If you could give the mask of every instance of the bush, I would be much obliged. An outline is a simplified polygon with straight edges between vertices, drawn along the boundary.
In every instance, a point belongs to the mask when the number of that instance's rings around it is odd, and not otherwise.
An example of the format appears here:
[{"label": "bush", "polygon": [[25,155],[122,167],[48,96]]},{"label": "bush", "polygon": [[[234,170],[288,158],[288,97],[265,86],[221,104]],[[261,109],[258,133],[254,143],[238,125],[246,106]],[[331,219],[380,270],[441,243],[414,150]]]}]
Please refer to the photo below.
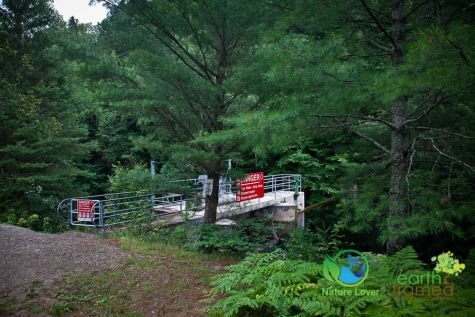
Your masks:
[{"label": "bush", "polygon": [[[426,266],[420,260],[412,247],[408,247],[389,257],[365,253],[372,269],[366,280],[355,289],[380,291],[378,294],[350,295],[324,294],[323,289],[340,290],[348,290],[348,288],[337,283],[324,278],[322,265],[311,262],[287,259],[285,252],[279,249],[267,254],[255,254],[246,258],[240,263],[225,268],[229,272],[215,276],[212,283],[214,287],[210,294],[211,300],[224,293],[227,297],[216,302],[210,309],[212,316],[339,316],[412,316],[473,316],[475,310],[473,285],[461,286],[471,273],[463,271],[464,277],[451,276],[449,281],[454,283],[455,295],[452,300],[431,301],[416,297],[411,300],[394,299],[393,290],[398,274],[422,276],[430,273],[422,269]],[[472,252],[468,263],[473,260],[475,252]]]},{"label": "bush", "polygon": [[137,165],[130,169],[124,167],[120,165],[113,165],[113,175],[108,177],[109,188],[109,192],[113,193],[116,192],[130,192],[146,190],[150,189],[152,185],[152,179],[148,170],[146,166]]},{"label": "bush", "polygon": [[271,240],[274,236],[273,230],[269,223],[268,217],[256,217],[248,220],[240,221],[234,228],[224,227],[214,224],[203,224],[199,226],[195,232],[191,241],[186,246],[189,250],[202,251],[210,253],[222,253],[243,255],[260,250],[265,248],[265,244]]},{"label": "bush", "polygon": [[37,214],[33,214],[26,218],[21,218],[18,220],[18,224],[19,226],[33,230],[39,230],[42,225],[42,224]]},{"label": "bush", "polygon": [[334,226],[326,228],[325,227],[321,228],[315,226],[314,227],[310,221],[305,228],[298,228],[291,233],[289,240],[284,242],[284,248],[287,252],[288,259],[298,259],[308,261],[322,262],[326,257],[335,253],[340,249],[343,243],[341,240],[344,236],[339,234],[338,228]]},{"label": "bush", "polygon": [[[108,180],[110,185],[109,192],[112,193],[105,196],[110,199],[127,196],[139,196],[135,198],[130,198],[125,201],[119,201],[118,205],[120,205],[117,215],[106,220],[106,223],[110,224],[116,222],[123,222],[135,220],[146,219],[149,217],[150,213],[151,198],[143,197],[141,195],[148,193],[153,186],[154,182],[150,175],[150,173],[145,166],[141,166],[137,165],[130,169],[125,168],[119,165],[113,165],[113,175],[109,176]],[[110,213],[115,212],[115,204],[110,204],[104,208],[104,213]],[[130,194],[115,195],[118,193],[123,193],[124,191]]]},{"label": "bush", "polygon": [[382,299],[382,296],[371,296],[367,295],[346,297],[337,295],[333,296],[323,296],[320,288],[342,289],[340,285],[327,281],[323,277],[322,266],[315,263],[298,260],[287,260],[284,250],[278,249],[270,253],[252,255],[240,263],[229,267],[227,273],[216,276],[212,283],[213,287],[212,296],[222,293],[227,294],[227,298],[219,300],[211,309],[212,315],[217,316],[305,316],[321,315],[330,316],[350,316],[357,312],[369,302],[374,302]]}]

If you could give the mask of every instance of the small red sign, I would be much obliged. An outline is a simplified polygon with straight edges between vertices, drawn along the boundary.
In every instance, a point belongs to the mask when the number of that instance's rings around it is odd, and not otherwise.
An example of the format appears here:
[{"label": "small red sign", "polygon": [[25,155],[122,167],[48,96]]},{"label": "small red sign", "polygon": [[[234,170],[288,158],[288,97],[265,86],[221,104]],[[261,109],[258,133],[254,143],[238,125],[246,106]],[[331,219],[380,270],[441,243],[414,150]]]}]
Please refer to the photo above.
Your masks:
[{"label": "small red sign", "polygon": [[92,200],[78,200],[77,202],[78,220],[81,221],[92,221],[94,217],[94,212],[93,207],[96,201]]},{"label": "small red sign", "polygon": [[237,180],[237,185],[238,189],[236,193],[236,202],[241,202],[263,197],[264,197],[264,172],[254,172],[256,173],[251,173],[243,180]]}]

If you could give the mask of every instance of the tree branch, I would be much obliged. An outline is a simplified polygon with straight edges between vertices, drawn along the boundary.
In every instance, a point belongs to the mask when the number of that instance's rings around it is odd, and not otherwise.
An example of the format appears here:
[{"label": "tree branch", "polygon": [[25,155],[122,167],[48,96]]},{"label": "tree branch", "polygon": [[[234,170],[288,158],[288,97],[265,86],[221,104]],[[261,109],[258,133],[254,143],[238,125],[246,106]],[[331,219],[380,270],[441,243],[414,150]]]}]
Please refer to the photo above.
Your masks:
[{"label": "tree branch", "polygon": [[463,50],[454,43],[446,36],[447,41],[454,47],[456,48],[463,59],[467,65],[469,65],[469,61],[463,52]]},{"label": "tree branch", "polygon": [[406,18],[416,11],[417,9],[431,1],[433,0],[426,0],[428,1],[424,1],[419,4],[416,6],[412,8],[410,12],[406,14]]},{"label": "tree branch", "polygon": [[[199,76],[209,81],[213,82],[209,74],[211,72],[214,76],[213,72],[200,62],[189,52],[185,49],[175,36],[164,27],[164,24],[159,21],[156,16],[152,17],[148,17],[149,20],[164,34],[164,36],[170,40],[178,46],[178,50],[173,48],[171,44],[166,42],[160,35],[155,32],[148,26],[137,17],[120,6],[113,3],[109,0],[102,0],[110,5],[123,12],[132,18],[136,21],[156,38],[161,43],[168,49],[179,59],[191,70]],[[185,56],[189,58],[198,68],[194,67],[190,62],[186,60]]]},{"label": "tree branch", "polygon": [[392,129],[396,129],[396,126],[388,121],[381,119],[373,117],[364,116],[360,115],[356,116],[357,119],[361,119],[367,121],[374,122],[378,122],[383,124],[391,128]]},{"label": "tree branch", "polygon": [[377,118],[359,115],[355,116],[347,115],[320,115],[314,114],[313,117],[322,118],[330,118],[337,119],[346,118],[357,119],[366,121],[371,122],[378,122],[383,124],[391,128],[391,129],[395,129],[395,126],[391,123],[385,120]]},{"label": "tree branch", "polygon": [[412,122],[418,121],[429,114],[431,111],[441,104],[444,100],[448,99],[451,95],[450,95],[443,97],[437,101],[430,107],[420,115],[414,118],[406,120],[403,124],[404,125],[406,125]]},{"label": "tree branch", "polygon": [[436,146],[434,141],[433,138],[423,138],[429,140],[430,140],[434,149],[441,155],[451,159],[461,165],[469,169],[473,172],[475,173],[475,169],[473,168],[469,165],[459,160],[454,157],[447,154],[443,152]]},{"label": "tree branch", "polygon": [[371,143],[384,152],[389,155],[390,153],[391,152],[379,143],[373,139],[365,135],[360,132],[355,130],[351,130],[353,133],[366,140]]},{"label": "tree branch", "polygon": [[287,10],[291,11],[295,11],[294,10],[293,8],[286,7],[281,5],[275,4],[271,2],[264,2],[265,5],[273,6],[276,7]]},{"label": "tree branch", "polygon": [[320,126],[311,126],[315,129],[328,129],[341,128],[348,127],[354,125],[354,123],[344,123],[336,125]]},{"label": "tree branch", "polygon": [[172,3],[172,4],[175,8],[181,15],[192,32],[193,36],[194,37],[197,44],[200,52],[203,59],[204,66],[207,68],[207,62],[206,55],[202,46],[202,44],[198,37],[198,33],[193,26],[190,20],[183,11],[176,4]]},{"label": "tree branch", "polygon": [[390,55],[391,54],[384,53],[379,53],[381,54],[362,55],[355,54],[351,54],[343,55],[336,58],[340,60],[345,60],[348,58],[354,57],[358,57],[363,59],[370,58],[386,56]]},{"label": "tree branch", "polygon": [[378,43],[371,38],[369,37],[367,38],[369,42],[369,43],[377,48],[386,52],[391,52],[393,51],[389,48],[385,46]]},{"label": "tree branch", "polygon": [[413,162],[413,158],[416,152],[415,147],[415,142],[418,140],[416,139],[412,144],[410,150],[411,148],[412,152],[410,156],[408,169],[405,177],[407,185],[407,198],[412,207],[412,212],[413,212],[415,207],[410,198],[410,184],[409,179],[410,171],[412,167]]},{"label": "tree branch", "polygon": [[473,139],[475,138],[453,132],[444,130],[441,129],[428,127],[419,126],[417,127],[410,127],[410,129],[423,130],[431,130],[442,133],[452,135],[463,138],[468,139]]},{"label": "tree branch", "polygon": [[365,9],[373,20],[377,25],[378,27],[383,33],[390,41],[394,47],[395,48],[397,48],[397,45],[395,41],[387,32],[382,26],[377,19],[373,14],[371,11],[371,9],[369,8],[364,0],[360,0],[360,1],[363,5]]}]

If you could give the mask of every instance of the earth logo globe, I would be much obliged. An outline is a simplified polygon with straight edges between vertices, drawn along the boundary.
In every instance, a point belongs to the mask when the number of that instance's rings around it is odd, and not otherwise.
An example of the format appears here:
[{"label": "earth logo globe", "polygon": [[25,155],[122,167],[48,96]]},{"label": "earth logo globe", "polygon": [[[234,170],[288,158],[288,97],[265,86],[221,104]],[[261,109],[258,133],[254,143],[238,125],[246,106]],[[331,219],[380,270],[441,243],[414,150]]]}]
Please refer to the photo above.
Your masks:
[{"label": "earth logo globe", "polygon": [[333,258],[327,257],[323,263],[323,274],[326,279],[347,287],[354,287],[361,284],[367,278],[369,271],[369,263],[365,256],[360,252],[356,250],[340,250]]}]

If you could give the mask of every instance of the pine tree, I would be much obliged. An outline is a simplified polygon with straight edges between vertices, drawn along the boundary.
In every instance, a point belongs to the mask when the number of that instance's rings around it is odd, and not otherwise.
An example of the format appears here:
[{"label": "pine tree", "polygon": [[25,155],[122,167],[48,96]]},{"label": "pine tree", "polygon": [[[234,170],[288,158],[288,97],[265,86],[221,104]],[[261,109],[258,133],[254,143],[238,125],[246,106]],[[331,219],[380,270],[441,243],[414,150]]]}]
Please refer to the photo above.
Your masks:
[{"label": "pine tree", "polygon": [[[248,93],[261,96],[262,107],[252,114],[241,115],[233,120],[241,134],[252,126],[262,127],[253,140],[261,149],[276,148],[291,144],[300,137],[327,136],[332,139],[336,133],[350,141],[340,153],[343,162],[348,168],[347,177],[339,179],[342,189],[356,185],[359,189],[356,199],[343,201],[342,222],[355,231],[379,230],[381,242],[385,243],[390,254],[406,245],[409,239],[442,232],[447,230],[460,237],[462,233],[461,219],[473,223],[473,217],[465,211],[474,203],[466,194],[473,179],[473,160],[467,150],[473,143],[473,110],[471,97],[473,93],[473,21],[470,17],[473,9],[469,2],[452,2],[424,1],[408,2],[396,0],[390,2],[368,1],[302,1],[286,3],[290,8],[288,17],[277,24],[279,32],[269,32],[265,40],[254,52],[254,62],[249,65],[248,72],[261,71],[262,76],[251,83]],[[455,185],[459,193],[457,198],[444,205],[438,201],[447,201]],[[258,142],[263,135],[271,135],[271,142]]]},{"label": "pine tree", "polygon": [[219,178],[226,165],[225,160],[237,150],[240,138],[216,133],[227,130],[222,120],[225,115],[249,106],[249,100],[240,98],[243,87],[238,85],[233,80],[234,73],[249,49],[256,41],[258,26],[265,22],[264,18],[273,8],[262,3],[244,0],[236,1],[209,0],[197,1],[109,1],[104,1],[112,7],[110,19],[104,23],[101,36],[114,51],[109,68],[104,71],[102,91],[107,90],[102,96],[122,107],[124,113],[137,115],[148,133],[148,137],[137,142],[161,156],[161,160],[189,167],[188,171],[204,173],[213,181],[212,191],[206,198],[204,222],[215,223],[219,189]]},{"label": "pine tree", "polygon": [[51,6],[51,1],[33,0],[11,1],[5,0],[0,10],[0,62],[0,177],[2,185],[0,192],[0,212],[3,222],[8,217],[13,224],[18,216],[26,217],[35,213],[43,217],[53,218],[57,200],[80,190],[83,186],[77,182],[77,177],[88,175],[77,168],[77,164],[87,153],[90,147],[82,142],[86,131],[77,121],[74,108],[64,83],[65,73],[61,70],[59,62],[54,54],[50,49],[51,43],[48,33],[61,26],[61,21]]}]

